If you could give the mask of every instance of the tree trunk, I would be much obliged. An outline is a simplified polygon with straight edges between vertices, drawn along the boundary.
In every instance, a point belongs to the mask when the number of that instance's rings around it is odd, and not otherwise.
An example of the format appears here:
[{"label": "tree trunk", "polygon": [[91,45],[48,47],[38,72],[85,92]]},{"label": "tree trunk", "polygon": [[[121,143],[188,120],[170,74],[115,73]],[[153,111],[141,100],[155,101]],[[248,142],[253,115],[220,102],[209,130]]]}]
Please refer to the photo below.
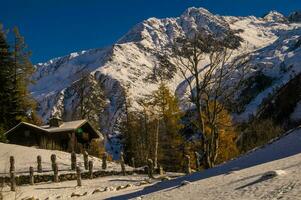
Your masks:
[{"label": "tree trunk", "polygon": [[159,129],[160,121],[158,118],[157,128],[155,138],[155,145],[154,160],[154,168],[157,168],[158,162],[158,154],[159,138]]}]

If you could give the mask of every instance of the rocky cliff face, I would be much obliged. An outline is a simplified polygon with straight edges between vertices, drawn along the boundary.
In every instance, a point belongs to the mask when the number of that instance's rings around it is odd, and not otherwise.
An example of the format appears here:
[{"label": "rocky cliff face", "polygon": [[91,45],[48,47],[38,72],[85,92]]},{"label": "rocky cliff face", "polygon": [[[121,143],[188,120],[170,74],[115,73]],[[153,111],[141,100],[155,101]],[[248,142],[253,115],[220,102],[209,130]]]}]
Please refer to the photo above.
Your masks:
[{"label": "rocky cliff face", "polygon": [[298,11],[291,13],[288,18],[290,22],[297,22],[295,23],[301,22],[301,11]]}]

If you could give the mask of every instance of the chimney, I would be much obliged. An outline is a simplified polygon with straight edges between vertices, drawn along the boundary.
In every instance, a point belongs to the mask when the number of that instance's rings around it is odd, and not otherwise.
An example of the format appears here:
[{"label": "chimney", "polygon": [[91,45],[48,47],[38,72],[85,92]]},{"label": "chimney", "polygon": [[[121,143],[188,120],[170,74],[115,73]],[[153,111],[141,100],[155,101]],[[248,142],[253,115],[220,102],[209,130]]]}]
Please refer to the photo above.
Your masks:
[{"label": "chimney", "polygon": [[53,117],[49,119],[49,123],[50,127],[60,127],[61,126],[63,122],[61,118],[57,117]]}]

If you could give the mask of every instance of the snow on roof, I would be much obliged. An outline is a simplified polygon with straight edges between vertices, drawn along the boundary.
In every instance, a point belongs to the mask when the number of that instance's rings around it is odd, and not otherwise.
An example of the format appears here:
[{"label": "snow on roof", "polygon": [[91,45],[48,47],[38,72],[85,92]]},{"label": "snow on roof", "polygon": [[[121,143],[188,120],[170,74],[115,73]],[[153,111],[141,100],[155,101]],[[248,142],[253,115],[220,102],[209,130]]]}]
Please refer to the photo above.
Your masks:
[{"label": "snow on roof", "polygon": [[69,131],[73,131],[80,127],[86,123],[88,123],[89,125],[97,135],[101,138],[103,138],[101,133],[93,128],[90,124],[87,120],[78,120],[74,121],[64,122],[58,127],[52,127],[49,125],[39,126],[25,122],[22,122],[5,133],[6,134],[8,134],[12,132],[20,126],[23,125],[29,126],[33,128],[44,132],[51,133],[65,132]]},{"label": "snow on roof", "polygon": [[42,126],[40,127],[48,132],[61,132],[74,130],[78,128],[83,125],[83,124],[87,122],[87,120],[75,120],[77,121],[64,122],[58,127],[52,127],[49,125]]}]

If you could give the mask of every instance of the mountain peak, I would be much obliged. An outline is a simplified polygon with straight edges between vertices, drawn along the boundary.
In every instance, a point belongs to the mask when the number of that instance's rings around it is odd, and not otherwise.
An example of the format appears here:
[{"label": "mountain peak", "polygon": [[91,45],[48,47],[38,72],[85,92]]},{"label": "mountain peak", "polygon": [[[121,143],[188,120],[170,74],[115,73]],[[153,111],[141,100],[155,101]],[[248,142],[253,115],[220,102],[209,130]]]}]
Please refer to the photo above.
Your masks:
[{"label": "mountain peak", "polygon": [[158,48],[170,43],[174,38],[185,35],[187,36],[192,35],[196,32],[201,30],[204,32],[216,33],[218,35],[222,35],[225,31],[229,29],[229,26],[224,20],[221,16],[215,15],[211,13],[207,10],[203,8],[189,7],[191,8],[186,9],[180,17],[159,19],[153,17],[143,21],[135,26],[124,36],[117,43],[141,42],[145,47],[154,47]]},{"label": "mountain peak", "polygon": [[269,22],[273,22],[284,23],[288,22],[287,18],[282,14],[277,11],[271,11],[263,17],[264,20]]},{"label": "mountain peak", "polygon": [[212,15],[212,13],[210,13],[207,9],[200,7],[201,8],[191,7],[187,9],[186,9],[182,15],[186,15],[193,16],[203,14],[209,15],[208,14]]}]

